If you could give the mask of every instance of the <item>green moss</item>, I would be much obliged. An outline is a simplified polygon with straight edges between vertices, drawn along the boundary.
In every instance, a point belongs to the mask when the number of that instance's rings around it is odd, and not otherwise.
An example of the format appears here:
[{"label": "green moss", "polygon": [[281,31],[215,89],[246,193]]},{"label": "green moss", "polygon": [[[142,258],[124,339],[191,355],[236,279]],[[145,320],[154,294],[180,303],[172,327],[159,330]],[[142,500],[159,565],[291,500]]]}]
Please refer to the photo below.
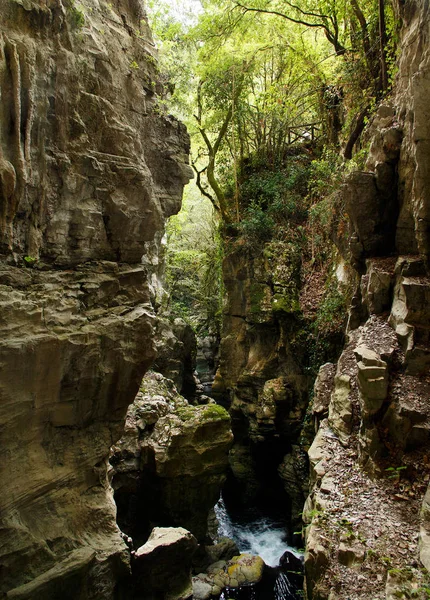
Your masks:
[{"label": "green moss", "polygon": [[299,300],[296,294],[292,292],[291,294],[282,294],[278,293],[273,296],[271,303],[272,310],[275,312],[293,313],[300,312],[300,307]]},{"label": "green moss", "polygon": [[253,283],[250,287],[249,295],[250,303],[250,311],[253,315],[262,312],[263,308],[263,303],[265,299],[265,291],[266,285],[258,283]]},{"label": "green moss", "polygon": [[182,407],[177,407],[175,411],[176,415],[182,420],[180,421],[186,422],[191,420],[196,417],[196,412],[194,407],[190,406],[180,406]]},{"label": "green moss", "polygon": [[175,413],[184,423],[193,419],[197,421],[204,422],[218,420],[222,420],[226,421],[230,418],[228,413],[222,406],[214,404],[210,404],[199,408],[189,405],[176,407]]},{"label": "green moss", "polygon": [[203,420],[224,420],[226,421],[230,419],[229,414],[222,406],[215,404],[210,404],[204,407]]}]

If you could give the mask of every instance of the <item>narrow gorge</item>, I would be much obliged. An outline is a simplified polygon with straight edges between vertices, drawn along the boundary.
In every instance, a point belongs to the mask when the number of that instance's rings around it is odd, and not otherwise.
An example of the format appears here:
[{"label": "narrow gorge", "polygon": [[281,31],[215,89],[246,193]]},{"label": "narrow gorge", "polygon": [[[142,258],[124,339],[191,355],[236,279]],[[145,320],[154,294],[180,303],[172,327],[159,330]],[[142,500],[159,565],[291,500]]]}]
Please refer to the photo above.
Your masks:
[{"label": "narrow gorge", "polygon": [[0,294],[1,298],[0,391],[0,596],[23,600],[201,600],[237,598],[259,600],[388,600],[430,597],[430,7],[427,0],[316,2],[210,0],[183,5],[132,0],[0,0]]}]

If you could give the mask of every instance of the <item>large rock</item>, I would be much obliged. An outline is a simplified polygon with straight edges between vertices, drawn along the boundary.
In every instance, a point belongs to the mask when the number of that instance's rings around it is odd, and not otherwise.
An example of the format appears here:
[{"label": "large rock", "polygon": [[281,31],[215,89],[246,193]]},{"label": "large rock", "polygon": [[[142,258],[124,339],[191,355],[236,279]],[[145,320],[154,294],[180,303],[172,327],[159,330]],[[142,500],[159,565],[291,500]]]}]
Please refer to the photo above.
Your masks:
[{"label": "large rock", "polygon": [[189,143],[184,126],[158,113],[154,84],[159,91],[152,43],[140,2],[120,0],[112,5],[89,0],[79,3],[0,0],[2,26],[0,36],[0,253],[1,346],[0,350],[1,438],[2,449],[0,551],[1,575],[0,592],[16,598],[78,598],[106,598],[112,598],[120,577],[128,574],[128,554],[116,524],[116,511],[107,475],[108,448],[120,435],[126,410],[136,394],[142,376],[155,356],[152,340],[152,318],[146,270],[140,262],[146,246],[163,227],[165,218],[179,210],[183,185],[191,173],[186,161]]},{"label": "large rock", "polygon": [[[352,172],[344,183],[342,192],[348,214],[354,229],[353,242],[351,246],[352,256],[357,260],[372,256],[379,256],[389,254],[394,245],[396,217],[398,212],[397,203],[397,197],[395,193],[387,194],[378,189],[378,177],[372,172]],[[391,190],[395,189],[393,185],[394,181],[385,187]]]},{"label": "large rock", "polygon": [[258,583],[262,579],[265,566],[263,559],[261,557],[245,553],[236,556],[227,562],[221,561],[215,563],[209,568],[207,573],[202,573],[193,578],[193,589],[195,597],[199,600],[205,600],[211,596],[218,596],[224,588],[237,588]]},{"label": "large rock", "polygon": [[419,546],[420,560],[427,570],[430,570],[430,487],[428,487],[424,497],[421,512],[421,524],[419,536]]},{"label": "large rock", "polygon": [[167,528],[155,527],[152,532],[147,542],[133,554],[132,566],[134,585],[134,598],[141,600],[152,599],[161,594],[167,600],[186,600],[192,596],[191,562],[198,545],[196,540],[190,532],[182,528]]},{"label": "large rock", "polygon": [[232,441],[230,418],[226,410],[215,404],[196,406],[190,405],[186,399],[179,395],[172,381],[165,379],[160,373],[148,372],[142,382],[141,390],[128,410],[124,434],[121,440],[114,446],[111,461],[115,470],[113,482],[118,510],[118,518],[123,530],[138,540],[146,537],[154,524],[185,527],[195,535],[200,542],[206,537],[209,512],[218,501],[228,466],[228,454]]},{"label": "large rock", "polygon": [[379,354],[363,345],[361,345],[355,348],[354,353],[356,357],[358,370],[358,382],[361,395],[360,394],[363,418],[367,419],[370,416],[376,413],[381,407],[387,396],[388,388],[388,374],[387,363],[381,359]]},{"label": "large rock", "polygon": [[303,324],[299,317],[300,309],[299,299],[301,255],[298,246],[279,240],[272,241],[253,251],[245,250],[240,240],[230,244],[223,262],[223,274],[226,296],[225,302],[219,366],[212,388],[213,395],[229,408],[235,440],[231,458],[232,477],[227,480],[227,492],[234,501],[248,504],[266,495],[276,499],[281,507],[290,501],[284,490],[276,467],[294,443],[298,442],[307,402],[307,387],[309,378],[304,369],[305,348],[299,331]]}]

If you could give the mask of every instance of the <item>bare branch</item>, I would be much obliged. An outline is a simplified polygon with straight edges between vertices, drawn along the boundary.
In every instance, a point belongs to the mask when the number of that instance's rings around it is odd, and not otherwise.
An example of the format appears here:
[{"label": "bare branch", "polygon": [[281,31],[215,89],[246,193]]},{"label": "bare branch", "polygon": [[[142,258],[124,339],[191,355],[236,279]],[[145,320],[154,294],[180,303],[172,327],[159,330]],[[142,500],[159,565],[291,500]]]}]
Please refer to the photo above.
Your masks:
[{"label": "bare branch", "polygon": [[307,27],[323,29],[327,39],[334,47],[337,55],[345,54],[346,48],[339,42],[338,35],[338,28],[334,26],[334,32],[331,31],[328,25],[328,20],[330,19],[327,15],[313,13],[300,10],[300,9],[286,0],[285,0],[286,4],[292,8],[297,10],[306,16],[312,16],[321,20],[318,22],[313,22],[311,21],[293,17],[285,13],[275,10],[245,6],[236,0],[234,4],[245,12],[252,12],[275,15],[290,21],[291,22]]},{"label": "bare branch", "polygon": [[199,171],[195,164],[192,160],[192,167],[196,174],[196,184],[202,195],[208,198],[211,202],[214,208],[218,212],[220,212],[220,208],[214,197],[205,189],[201,180],[201,175],[208,169],[205,167]]}]

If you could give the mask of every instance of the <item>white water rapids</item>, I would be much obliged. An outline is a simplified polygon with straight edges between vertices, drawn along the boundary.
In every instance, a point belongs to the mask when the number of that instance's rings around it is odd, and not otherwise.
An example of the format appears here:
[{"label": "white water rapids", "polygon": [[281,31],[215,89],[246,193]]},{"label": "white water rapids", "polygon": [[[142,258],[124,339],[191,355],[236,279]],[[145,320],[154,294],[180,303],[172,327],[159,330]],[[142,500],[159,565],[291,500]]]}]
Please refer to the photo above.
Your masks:
[{"label": "white water rapids", "polygon": [[233,590],[228,588],[222,592],[219,600],[296,600],[301,597],[297,583],[292,581],[290,577],[278,567],[280,558],[288,550],[297,556],[301,556],[296,550],[287,544],[286,537],[285,524],[267,517],[262,517],[250,511],[236,519],[231,518],[226,509],[222,497],[215,507],[215,511],[219,524],[218,533],[220,537],[225,536],[235,541],[241,553],[249,553],[260,556],[269,567],[275,567],[270,572],[269,578],[263,586],[259,584],[255,587],[244,587]]},{"label": "white water rapids", "polygon": [[287,549],[297,555],[296,550],[287,544],[286,537],[286,533],[283,525],[269,518],[262,517],[258,517],[253,520],[241,523],[232,521],[227,512],[223,499],[221,498],[215,507],[215,513],[219,523],[219,527],[218,531],[219,535],[229,537],[235,541],[241,553],[249,553],[260,556],[268,566],[274,567],[278,566],[281,557]]}]

